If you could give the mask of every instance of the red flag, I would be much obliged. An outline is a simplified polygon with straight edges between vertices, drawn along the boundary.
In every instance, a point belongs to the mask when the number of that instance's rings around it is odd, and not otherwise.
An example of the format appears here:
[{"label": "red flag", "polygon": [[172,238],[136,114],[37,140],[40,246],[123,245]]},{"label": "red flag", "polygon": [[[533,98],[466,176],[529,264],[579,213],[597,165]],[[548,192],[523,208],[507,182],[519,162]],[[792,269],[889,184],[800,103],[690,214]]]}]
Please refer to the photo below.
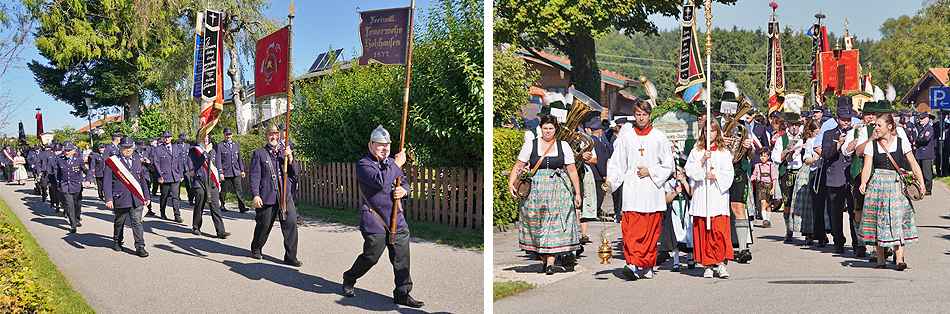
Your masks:
[{"label": "red flag", "polygon": [[43,124],[42,115],[41,113],[37,113],[36,115],[37,131],[37,138],[40,139],[41,139],[43,132]]},{"label": "red flag", "polygon": [[285,27],[257,41],[256,48],[255,69],[255,97],[259,99],[276,94],[286,94],[288,91],[288,74],[290,57],[288,48],[289,32],[288,27]]},{"label": "red flag", "polygon": [[821,74],[822,76],[820,90],[821,93],[837,92],[839,94],[844,91],[855,90],[860,90],[860,84],[858,66],[859,54],[859,50],[845,50],[840,52],[840,56],[837,60],[834,55],[837,51],[825,52],[821,53]]}]

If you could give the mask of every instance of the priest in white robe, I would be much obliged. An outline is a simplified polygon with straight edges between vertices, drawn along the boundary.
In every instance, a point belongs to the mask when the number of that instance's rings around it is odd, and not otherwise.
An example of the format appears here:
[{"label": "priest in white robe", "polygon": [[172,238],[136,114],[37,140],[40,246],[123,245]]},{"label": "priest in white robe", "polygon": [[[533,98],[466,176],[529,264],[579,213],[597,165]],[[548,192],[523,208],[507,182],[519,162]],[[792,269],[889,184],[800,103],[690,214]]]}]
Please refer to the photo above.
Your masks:
[{"label": "priest in white robe", "polygon": [[657,245],[662,223],[662,215],[666,208],[664,185],[670,176],[675,165],[670,142],[663,132],[652,128],[649,124],[652,108],[648,102],[641,100],[634,104],[635,112],[636,126],[623,126],[629,130],[621,131],[614,143],[614,151],[607,167],[607,178],[612,192],[622,186],[622,220],[621,224],[626,265],[623,269],[623,274],[629,279],[652,278],[657,255]]},{"label": "priest in white robe", "polygon": [[710,148],[706,150],[706,131],[704,125],[701,135],[689,156],[686,165],[686,175],[695,182],[692,201],[689,213],[693,216],[694,256],[696,260],[705,267],[704,277],[709,278],[713,277],[713,266],[719,266],[719,275],[723,278],[730,277],[725,268],[725,260],[734,258],[732,246],[730,222],[730,188],[733,182],[734,172],[731,153],[723,147],[723,140],[720,134],[719,124],[714,121],[711,124],[712,135],[710,139]]}]

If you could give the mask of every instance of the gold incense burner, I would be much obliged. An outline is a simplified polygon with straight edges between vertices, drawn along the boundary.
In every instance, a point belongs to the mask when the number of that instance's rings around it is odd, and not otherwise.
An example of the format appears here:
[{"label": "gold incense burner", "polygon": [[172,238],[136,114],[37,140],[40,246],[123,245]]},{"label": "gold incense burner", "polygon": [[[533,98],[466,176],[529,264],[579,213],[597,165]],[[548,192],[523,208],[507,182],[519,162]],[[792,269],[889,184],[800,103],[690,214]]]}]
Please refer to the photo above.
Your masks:
[{"label": "gold incense burner", "polygon": [[598,249],[598,257],[602,259],[602,262],[599,264],[610,264],[609,260],[612,256],[612,250],[608,240],[605,236],[602,239],[602,245]]}]

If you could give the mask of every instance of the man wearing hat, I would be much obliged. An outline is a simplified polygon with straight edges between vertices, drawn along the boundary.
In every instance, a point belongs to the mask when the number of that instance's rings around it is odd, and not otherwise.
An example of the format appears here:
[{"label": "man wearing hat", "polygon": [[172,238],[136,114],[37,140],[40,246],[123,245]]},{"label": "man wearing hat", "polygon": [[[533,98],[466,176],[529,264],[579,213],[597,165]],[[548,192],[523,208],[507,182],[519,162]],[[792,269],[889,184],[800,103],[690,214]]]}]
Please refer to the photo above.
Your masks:
[{"label": "man wearing hat", "polygon": [[137,255],[143,258],[148,256],[145,247],[142,222],[144,207],[150,204],[150,196],[146,182],[147,174],[139,156],[134,156],[133,152],[135,144],[131,138],[125,137],[120,139],[120,155],[110,157],[104,161],[109,169],[105,171],[105,183],[106,207],[113,210],[115,215],[114,222],[114,233],[113,238],[115,251],[122,251],[124,227],[127,215],[130,221]]},{"label": "man wearing hat", "polygon": [[927,195],[932,194],[933,170],[933,161],[936,157],[935,150],[937,142],[933,125],[930,122],[934,116],[926,112],[921,112],[916,118],[917,121],[913,127],[916,134],[914,144],[915,144],[914,155],[920,165],[922,172]]},{"label": "man wearing hat", "polygon": [[[142,170],[145,175],[145,179],[146,183],[143,188],[148,189],[151,184],[152,160],[151,151],[148,149],[151,147],[146,144],[145,140],[139,140],[135,142],[136,148],[133,154],[134,158],[138,158],[142,164]],[[150,202],[147,206],[150,213],[152,209]]]},{"label": "man wearing hat", "polygon": [[195,200],[192,174],[192,164],[188,155],[191,145],[187,141],[187,134],[181,132],[178,137],[178,143],[175,145],[179,147],[179,159],[183,168],[184,179],[182,180],[182,184],[186,188],[189,204],[194,205],[194,200]]},{"label": "man wearing hat", "polygon": [[90,176],[89,171],[84,164],[81,158],[76,155],[76,147],[71,143],[67,143],[64,148],[65,152],[62,158],[57,158],[57,163],[54,170],[58,185],[62,194],[63,206],[70,224],[70,233],[75,233],[77,227],[82,227],[80,222],[82,190],[90,185]]},{"label": "man wearing hat", "polygon": [[217,159],[221,166],[220,170],[224,178],[221,183],[220,198],[221,211],[226,211],[225,206],[225,196],[230,186],[233,187],[238,201],[238,206],[241,213],[245,213],[248,209],[244,203],[243,194],[242,180],[246,175],[241,157],[240,144],[232,140],[233,138],[233,130],[230,126],[223,129],[225,139],[218,144],[215,150],[218,154]]},{"label": "man wearing hat", "polygon": [[39,182],[39,177],[36,172],[39,165],[40,160],[39,156],[42,152],[40,143],[34,146],[34,150],[28,152],[26,159],[29,171],[33,173],[34,181],[34,195],[40,195]]},{"label": "man wearing hat", "polygon": [[385,249],[389,249],[389,256],[395,276],[394,303],[415,308],[423,307],[424,303],[413,299],[410,295],[412,284],[410,273],[410,232],[402,210],[397,213],[395,233],[390,236],[389,231],[395,201],[406,197],[411,189],[409,183],[403,178],[401,185],[395,185],[397,180],[404,176],[401,167],[406,161],[405,150],[398,152],[393,159],[389,157],[391,146],[390,133],[380,125],[371,133],[368,145],[369,153],[356,164],[356,175],[363,201],[361,208],[360,230],[364,239],[363,250],[350,269],[343,274],[342,294],[347,297],[355,297],[355,282],[364,275],[375,265]]},{"label": "man wearing hat", "polygon": [[[180,185],[183,178],[184,169],[179,146],[171,144],[173,135],[171,131],[165,130],[162,135],[162,145],[158,145],[152,154],[153,158],[153,165],[156,170],[157,181],[161,186],[161,192],[159,208],[162,219],[168,219],[164,212],[169,200],[170,200],[176,222],[182,222],[180,211]],[[150,210],[146,215],[155,215]]]},{"label": "man wearing hat", "polygon": [[[289,163],[287,169],[287,181],[297,180],[297,165],[294,159],[290,148],[280,149],[279,132],[276,125],[270,124],[266,131],[267,144],[263,147],[256,149],[252,156],[250,164],[250,187],[253,197],[253,204],[256,213],[255,218],[256,224],[251,245],[252,259],[262,259],[262,248],[266,241],[276,219],[280,218],[279,221],[284,240],[285,253],[283,258],[284,264],[299,267],[303,264],[297,258],[297,211],[292,200],[291,190],[285,188],[285,181],[283,175],[283,165],[286,159]],[[281,206],[283,199],[287,201]]]},{"label": "man wearing hat", "polygon": [[41,195],[41,201],[45,203],[47,199],[49,190],[49,184],[47,172],[47,163],[51,154],[52,156],[52,145],[48,143],[42,146],[42,150],[38,153],[37,158],[36,165],[33,170],[35,179],[39,189],[39,195]]},{"label": "man wearing hat", "polygon": [[[836,127],[824,133],[820,153],[823,160],[819,182],[819,196],[815,201],[824,201],[827,206],[817,206],[818,210],[813,217],[824,217],[826,212],[830,221],[835,253],[844,253],[844,246],[846,239],[843,233],[843,215],[846,203],[851,196],[849,173],[851,158],[842,152],[847,138],[847,131],[852,127],[851,118],[855,115],[850,106],[846,106],[842,101],[843,96],[839,100],[839,105],[836,111],[837,116],[835,120]],[[815,226],[814,233],[818,240],[820,245],[828,241],[825,234],[824,221],[820,219],[815,219]],[[855,238],[856,233],[852,233],[852,243],[856,248],[863,245],[863,241]]]},{"label": "man wearing hat", "polygon": [[779,185],[781,193],[781,199],[783,206],[783,216],[786,228],[786,235],[784,241],[786,244],[792,242],[792,232],[790,228],[790,211],[793,193],[794,181],[803,164],[804,145],[805,141],[801,138],[800,127],[801,122],[799,114],[791,112],[784,117],[780,114],[777,118],[773,118],[773,128],[782,128],[783,123],[785,126],[784,131],[779,131],[776,135],[775,144],[773,145],[771,157],[772,161],[779,164]]},{"label": "man wearing hat", "polygon": [[97,188],[98,196],[100,201],[104,201],[104,197],[103,182],[105,165],[103,162],[104,158],[104,153],[106,144],[100,143],[97,147],[96,151],[91,152],[87,159],[87,163],[89,168],[93,175]]},{"label": "man wearing hat", "polygon": [[13,176],[13,158],[15,154],[10,148],[10,144],[4,142],[3,147],[2,154],[0,154],[0,164],[3,168],[3,173],[4,177],[7,182],[12,182]]},{"label": "man wearing hat", "polygon": [[112,143],[107,144],[104,150],[101,158],[104,159],[114,156],[121,155],[121,150],[119,146],[119,143],[123,137],[122,133],[117,132],[112,134]]},{"label": "man wearing hat", "polygon": [[[589,238],[586,233],[589,221],[593,221],[605,215],[601,209],[606,192],[601,187],[606,178],[606,162],[609,157],[608,151],[605,145],[602,141],[602,132],[601,128],[602,124],[599,116],[595,116],[590,121],[585,124],[585,132],[590,136],[593,141],[593,147],[591,152],[583,154],[586,166],[589,170],[584,173],[582,188],[583,194],[585,198],[583,201],[583,210],[580,217],[582,233],[581,242],[582,244],[590,242]],[[587,192],[588,187],[593,191]],[[592,182],[592,185],[588,185],[587,182]],[[595,196],[589,200],[590,196]]]},{"label": "man wearing hat", "polygon": [[220,170],[220,164],[216,151],[213,149],[208,134],[203,137],[198,139],[198,145],[193,146],[188,153],[194,169],[192,175],[194,181],[192,182],[196,195],[196,199],[193,216],[192,227],[192,233],[195,235],[200,235],[200,229],[203,221],[202,217],[204,205],[208,203],[213,222],[216,232],[216,237],[223,239],[227,238],[231,234],[225,231],[221,211],[219,197],[221,175]]}]

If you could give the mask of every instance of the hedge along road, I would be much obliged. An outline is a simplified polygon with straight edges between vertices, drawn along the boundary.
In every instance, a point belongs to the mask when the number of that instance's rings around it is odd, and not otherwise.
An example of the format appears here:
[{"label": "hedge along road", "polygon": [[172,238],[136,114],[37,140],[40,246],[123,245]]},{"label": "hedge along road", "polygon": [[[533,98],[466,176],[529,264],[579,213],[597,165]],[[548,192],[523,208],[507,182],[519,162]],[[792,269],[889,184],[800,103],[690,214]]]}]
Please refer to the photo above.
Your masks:
[{"label": "hedge along road", "polygon": [[[228,204],[230,211],[223,213],[225,228],[233,234],[227,239],[215,239],[210,217],[206,209],[201,236],[191,235],[192,206],[183,201],[181,224],[146,216],[144,223],[146,249],[151,255],[145,259],[135,256],[131,230],[126,222],[123,252],[112,251],[113,213],[97,199],[93,188],[83,190],[82,225],[75,234],[69,234],[67,220],[32,193],[32,183],[23,186],[0,184],[0,195],[75,288],[98,313],[230,313],[337,312],[341,313],[384,312],[421,313],[426,312],[483,313],[483,253],[412,239],[412,261],[413,297],[427,304],[418,310],[392,304],[393,274],[386,252],[374,268],[356,284],[356,298],[345,298],[340,293],[342,276],[362,250],[362,238],[357,227],[307,220],[299,228],[298,258],[305,263],[301,268],[284,265],[282,239],[279,226],[275,226],[263,250],[264,260],[251,259],[249,250],[254,226],[254,215],[237,213],[235,204]],[[158,211],[157,196],[153,208]]]}]

